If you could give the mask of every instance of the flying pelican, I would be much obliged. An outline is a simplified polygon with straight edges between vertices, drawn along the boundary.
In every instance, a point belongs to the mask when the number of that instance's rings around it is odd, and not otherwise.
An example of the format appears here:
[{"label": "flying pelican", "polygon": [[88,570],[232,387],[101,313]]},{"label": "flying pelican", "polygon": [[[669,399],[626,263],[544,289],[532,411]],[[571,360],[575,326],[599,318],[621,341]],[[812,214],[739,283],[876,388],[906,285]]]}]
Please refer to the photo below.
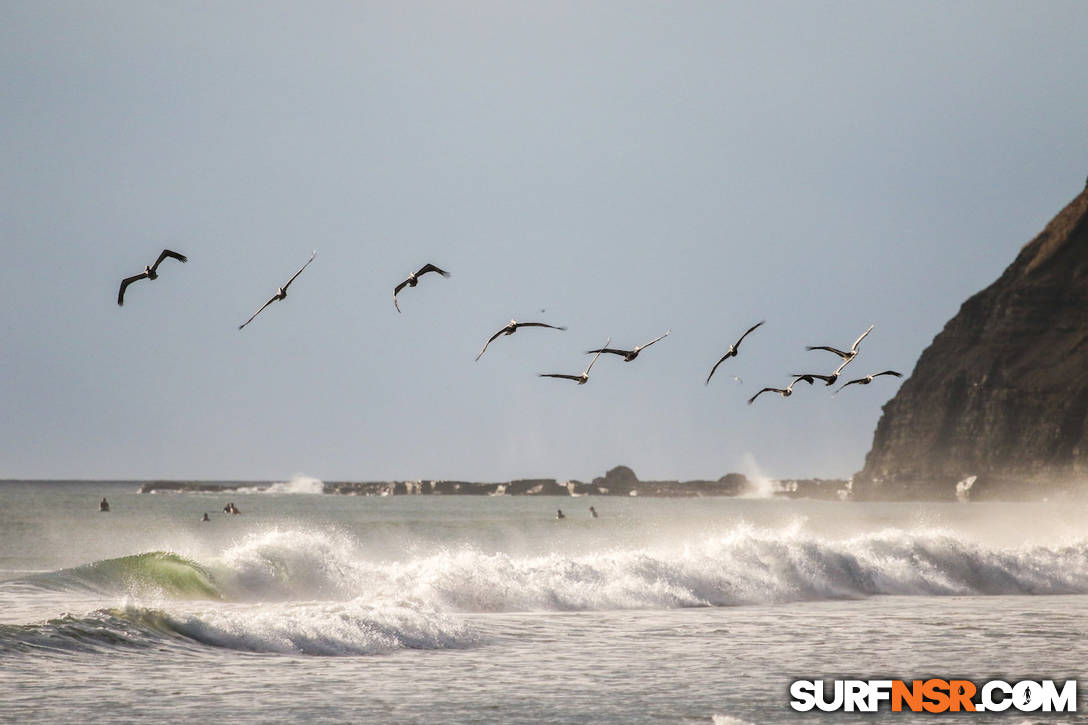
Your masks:
[{"label": "flying pelican", "polygon": [[[597,359],[599,358],[603,350],[598,351],[584,372],[580,375],[552,374],[539,374],[540,377],[548,377],[566,379],[575,381],[580,385],[585,384],[588,380],[590,371]],[[610,343],[611,337],[605,342],[605,348]]]},{"label": "flying pelican", "polygon": [[814,384],[814,379],[819,379],[825,382],[825,386],[830,386],[837,380],[840,372],[836,371],[829,375],[816,374],[812,373],[802,374],[792,374],[799,379],[809,383],[810,385]]},{"label": "flying pelican", "polygon": [[722,356],[712,369],[708,376],[705,384],[708,385],[711,378],[719,365],[727,359],[738,354],[739,347],[744,338],[750,333],[766,322],[761,321],[751,327],[733,344],[730,347],[726,354]]},{"label": "flying pelican", "polygon": [[535,322],[518,322],[512,319],[509,323],[489,338],[489,339],[475,358],[477,362],[485,351],[490,343],[503,334],[507,335],[511,335],[518,329],[522,327],[542,327],[559,330],[566,330],[566,327],[549,325],[550,324]]},{"label": "flying pelican", "polygon": [[393,296],[394,304],[398,312],[400,312],[397,300],[397,296],[402,289],[406,286],[413,287],[417,286],[419,277],[429,272],[438,272],[441,276],[449,278],[450,274],[443,270],[432,264],[428,263],[414,273],[409,275],[408,279],[402,282],[395,287]]},{"label": "flying pelican", "polygon": [[793,395],[793,386],[802,381],[808,382],[810,385],[814,383],[809,375],[803,375],[795,378],[787,388],[783,389],[768,387],[763,388],[747,401],[750,406],[763,392],[774,392],[779,393],[783,398]]},{"label": "flying pelican", "polygon": [[157,267],[168,257],[175,259],[183,263],[187,262],[187,257],[183,255],[168,249],[163,249],[157,260],[153,265],[145,266],[144,271],[140,274],[123,279],[120,285],[117,301],[118,305],[123,305],[123,299],[127,286],[136,281],[146,278],[150,280],[157,280]]},{"label": "flying pelican", "polygon": [[843,384],[835,393],[839,392],[846,387],[852,384],[859,384],[866,385],[873,382],[874,378],[884,375],[891,375],[897,377],[902,377],[902,373],[892,370],[887,370],[882,372],[866,375],[865,377],[849,381]]},{"label": "flying pelican", "polygon": [[263,305],[245,322],[239,326],[239,330],[243,329],[248,324],[269,305],[276,301],[286,298],[287,294],[287,290],[290,285],[313,260],[317,254],[315,249],[310,258],[283,286],[278,288],[277,293]]},{"label": "flying pelican", "polygon": [[624,350],[604,348],[587,351],[586,354],[601,353],[607,353],[619,355],[623,357],[625,362],[633,361],[638,356],[641,351],[672,333],[669,329],[665,334],[641,346],[636,346],[631,350]]},{"label": "flying pelican", "polygon": [[869,333],[876,326],[873,324],[855,340],[849,351],[843,351],[833,347],[827,346],[806,346],[806,350],[825,350],[833,353],[842,358],[844,362],[836,371],[836,373],[841,372],[845,365],[855,358],[858,352],[858,347],[860,343]]}]

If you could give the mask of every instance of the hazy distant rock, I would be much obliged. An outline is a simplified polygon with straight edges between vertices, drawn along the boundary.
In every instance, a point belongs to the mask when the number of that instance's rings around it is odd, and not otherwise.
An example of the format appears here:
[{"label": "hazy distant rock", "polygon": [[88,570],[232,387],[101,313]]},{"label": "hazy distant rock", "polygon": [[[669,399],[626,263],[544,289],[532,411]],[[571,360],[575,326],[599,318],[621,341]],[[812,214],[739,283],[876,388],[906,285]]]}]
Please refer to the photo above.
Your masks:
[{"label": "hazy distant rock", "polygon": [[729,473],[722,477],[717,481],[720,491],[727,492],[722,495],[742,495],[749,492],[751,488],[751,484],[745,475],[738,473]]},{"label": "hazy distant rock", "polygon": [[1036,498],[1068,490],[1088,490],[1088,188],[1073,199],[1019,255],[995,283],[967,300],[922,354],[911,376],[884,408],[862,471],[854,476],[854,496],[861,499],[956,499],[957,485],[976,475],[970,487],[959,486],[961,498]]},{"label": "hazy distant rock", "polygon": [[609,470],[604,477],[595,478],[592,483],[600,488],[607,489],[610,495],[627,495],[629,491],[636,489],[639,485],[639,481],[633,470],[626,466],[620,465]]}]

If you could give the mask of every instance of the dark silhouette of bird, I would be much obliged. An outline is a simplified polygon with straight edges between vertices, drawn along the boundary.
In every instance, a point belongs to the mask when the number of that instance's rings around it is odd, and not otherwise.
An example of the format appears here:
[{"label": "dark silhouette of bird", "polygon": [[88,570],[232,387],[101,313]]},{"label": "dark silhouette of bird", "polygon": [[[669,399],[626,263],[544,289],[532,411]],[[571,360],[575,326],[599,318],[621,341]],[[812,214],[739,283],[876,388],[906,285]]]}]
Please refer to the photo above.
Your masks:
[{"label": "dark silhouette of bird", "polygon": [[400,313],[397,297],[399,293],[405,286],[412,287],[417,286],[420,277],[429,272],[436,272],[442,276],[447,278],[451,275],[443,270],[432,264],[428,263],[414,273],[409,275],[408,279],[395,286],[393,298],[395,307]]},{"label": "dark silhouette of bird", "polygon": [[805,375],[797,376],[785,389],[766,387],[762,389],[754,395],[747,401],[750,406],[763,392],[774,392],[780,394],[783,398],[793,395],[793,386],[802,381],[807,382],[811,385],[815,376]]},{"label": "dark silhouette of bird", "polygon": [[834,353],[843,359],[843,363],[835,373],[841,372],[842,368],[856,357],[860,343],[869,333],[876,326],[873,324],[855,340],[851,348],[847,351],[840,350],[836,348],[828,346],[806,346],[806,350],[825,350]]},{"label": "dark silhouette of bird", "polygon": [[730,357],[735,357],[738,353],[740,345],[747,335],[765,323],[765,321],[761,321],[748,329],[735,343],[731,345],[728,351],[716,362],[706,380],[706,385],[708,385],[711,378],[720,364]]},{"label": "dark silhouette of bird", "polygon": [[[585,384],[588,380],[590,371],[596,361],[602,353],[600,350],[594,357],[583,373],[580,375],[554,374],[539,374],[540,377],[560,378],[575,381],[580,385]],[[605,348],[610,342],[610,338],[605,342]]]},{"label": "dark silhouette of bird", "polygon": [[671,330],[668,330],[666,333],[643,345],[634,347],[632,350],[624,350],[604,348],[587,351],[586,354],[601,353],[615,354],[623,357],[625,362],[633,361],[638,356],[641,351],[671,334]]},{"label": "dark silhouette of bird", "polygon": [[814,384],[814,379],[818,379],[824,381],[826,387],[831,385],[839,378],[839,374],[837,371],[829,375],[817,374],[812,373],[800,374],[795,373],[794,376],[810,384]]},{"label": "dark silhouette of bird", "polygon": [[177,260],[183,263],[187,262],[187,257],[183,255],[168,249],[163,249],[156,262],[152,265],[147,265],[142,273],[123,279],[120,285],[117,301],[118,305],[123,305],[123,299],[127,286],[136,281],[143,279],[155,280],[158,276],[157,271],[158,266],[165,259],[169,257]]},{"label": "dark silhouette of bird", "polygon": [[312,262],[316,255],[316,249],[309,259],[283,286],[279,287],[275,295],[265,303],[245,322],[239,326],[239,331],[246,326],[267,307],[274,302],[280,300],[285,299],[287,295],[287,289],[309,264]]},{"label": "dark silhouette of bird", "polygon": [[491,342],[502,335],[511,335],[520,328],[525,327],[543,327],[562,331],[568,328],[560,326],[554,326],[549,324],[536,322],[518,322],[512,319],[509,323],[489,338],[475,359],[478,361],[484,353]]},{"label": "dark silhouette of bird", "polygon": [[902,373],[892,370],[887,370],[881,372],[867,375],[861,378],[851,380],[843,384],[835,393],[839,392],[846,387],[853,384],[858,384],[867,385],[873,382],[874,378],[884,375],[891,375],[897,377],[902,377]]}]

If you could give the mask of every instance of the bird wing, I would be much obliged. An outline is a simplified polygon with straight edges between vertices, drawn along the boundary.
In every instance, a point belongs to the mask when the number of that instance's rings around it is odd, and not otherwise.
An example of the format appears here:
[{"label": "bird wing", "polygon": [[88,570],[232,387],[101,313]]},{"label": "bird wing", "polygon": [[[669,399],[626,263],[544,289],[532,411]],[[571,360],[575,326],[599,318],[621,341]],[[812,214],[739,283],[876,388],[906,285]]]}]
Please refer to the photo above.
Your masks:
[{"label": "bird wing", "polygon": [[287,283],[283,285],[283,289],[285,292],[290,285],[314,259],[316,255],[316,250],[314,250],[311,256],[307,262],[289,279]]},{"label": "bird wing", "polygon": [[524,327],[542,327],[559,330],[566,330],[566,327],[550,325],[550,324],[534,322],[522,323],[524,322],[515,323],[515,328]]},{"label": "bird wing", "polygon": [[186,256],[168,249],[163,249],[155,263],[150,269],[154,272],[163,260],[169,257],[177,260],[183,263],[187,262],[187,258]]},{"label": "bird wing", "polygon": [[754,401],[757,398],[764,392],[776,392],[781,393],[784,391],[781,389],[773,388],[769,387],[765,387],[758,392],[754,395],[747,401],[750,406]]},{"label": "bird wing", "polygon": [[705,384],[708,385],[711,378],[719,365],[732,355],[728,353],[721,358],[717,362],[713,367],[708,376]]},{"label": "bird wing", "polygon": [[872,375],[874,378],[878,376],[885,375],[892,375],[896,377],[902,377],[902,374],[896,371],[892,370],[886,370]]},{"label": "bird wing", "polygon": [[839,387],[836,393],[840,391],[846,387],[853,384],[861,383],[865,383],[868,379],[864,377],[857,379],[851,380],[845,383]]},{"label": "bird wing", "polygon": [[123,299],[125,291],[128,285],[138,280],[146,278],[148,276],[147,272],[125,278],[121,282],[118,295],[118,305],[123,305]]},{"label": "bird wing", "polygon": [[829,346],[806,346],[806,350],[824,350],[829,351],[845,359],[852,357],[851,352],[845,352]]},{"label": "bird wing", "polygon": [[857,338],[851,347],[851,352],[856,352],[859,344],[871,331],[875,326],[873,323],[868,329]]},{"label": "bird wing", "polygon": [[564,374],[540,374],[537,376],[544,377],[556,378],[567,379],[577,381],[581,380],[581,376],[568,375]]},{"label": "bird wing", "polygon": [[615,349],[605,348],[600,349],[595,349],[587,351],[586,350],[586,354],[590,354],[597,353],[597,354],[604,353],[614,354],[622,356],[628,356],[632,351],[628,351]]},{"label": "bird wing", "polygon": [[831,380],[831,376],[819,374],[792,374],[799,380],[803,380],[810,384],[814,384],[814,379],[819,379],[825,382]]},{"label": "bird wing", "polygon": [[507,328],[503,328],[490,337],[476,357],[475,360],[478,361],[482,355],[486,350],[489,344],[505,332]]},{"label": "bird wing", "polygon": [[415,273],[417,277],[419,277],[429,272],[436,272],[445,277],[450,277],[449,273],[432,264],[428,263]]},{"label": "bird wing", "polygon": [[268,306],[278,299],[278,295],[274,295],[274,296],[261,306],[246,322],[239,326],[239,330],[243,329],[247,325]]},{"label": "bird wing", "polygon": [[584,376],[588,376],[589,371],[592,368],[596,361],[610,342],[612,338],[608,338],[605,343],[605,347],[598,351],[583,374]]},{"label": "bird wing", "polygon": [[765,323],[765,321],[760,321],[748,329],[737,341],[733,346],[734,349],[737,349],[745,337],[750,333]]},{"label": "bird wing", "polygon": [[402,289],[408,284],[408,280],[405,281],[397,285],[394,290],[393,300],[396,309],[400,313],[399,306],[397,299],[397,296]]},{"label": "bird wing", "polygon": [[839,366],[833,373],[833,375],[839,375],[846,366],[850,364],[854,360],[854,356],[847,356]]},{"label": "bird wing", "polygon": [[664,334],[645,344],[640,347],[640,351],[668,336],[671,334],[671,329]]}]

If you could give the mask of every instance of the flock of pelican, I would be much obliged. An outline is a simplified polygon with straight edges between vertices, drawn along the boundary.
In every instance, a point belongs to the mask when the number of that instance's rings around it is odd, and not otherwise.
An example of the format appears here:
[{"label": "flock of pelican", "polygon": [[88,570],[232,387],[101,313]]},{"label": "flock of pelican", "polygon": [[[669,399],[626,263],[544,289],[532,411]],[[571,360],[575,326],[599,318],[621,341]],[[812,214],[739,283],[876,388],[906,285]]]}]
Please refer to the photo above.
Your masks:
[{"label": "flock of pelican", "polygon": [[[858,354],[858,349],[861,342],[873,329],[876,325],[871,325],[854,341],[849,350],[845,351],[827,345],[815,346],[806,346],[806,350],[824,350],[834,353],[842,359],[842,363],[831,374],[805,373],[793,373],[794,380],[785,388],[764,387],[747,401],[750,406],[762,393],[769,392],[777,393],[783,397],[789,397],[793,392],[793,386],[800,382],[805,382],[812,386],[816,379],[823,380],[826,386],[830,386],[837,381],[842,371]],[[901,373],[893,370],[887,370],[882,372],[870,374],[864,377],[848,381],[838,388],[834,394],[836,394],[846,387],[853,384],[870,384],[875,377],[886,375],[901,377]]]},{"label": "flock of pelican", "polygon": [[[846,351],[828,345],[806,346],[806,350],[824,350],[837,355],[843,362],[829,374],[815,373],[794,373],[792,382],[786,388],[764,387],[747,401],[750,406],[763,393],[774,392],[785,398],[793,395],[793,387],[801,381],[813,385],[817,379],[830,386],[837,381],[844,368],[857,357],[860,344],[876,325],[870,325]],[[578,375],[551,373],[542,373],[538,376],[570,380],[582,385],[588,382],[590,371],[600,356],[607,353],[621,357],[626,363],[635,360],[641,352],[670,335],[672,330],[667,330],[664,334],[644,344],[636,346],[629,350],[610,348],[611,338],[606,341],[603,347],[587,351],[594,356],[584,371]],[[125,278],[121,281],[117,301],[118,305],[123,305],[126,288],[134,282],[144,279],[154,280],[158,278],[157,269],[165,259],[171,258],[184,263],[189,260],[186,256],[164,248],[153,265],[147,265],[142,273]],[[520,328],[537,327],[563,331],[567,328],[540,322],[519,322],[513,319],[486,341],[474,360],[479,361],[490,344],[500,337],[512,335]],[[417,286],[421,277],[432,271],[445,278],[451,277],[449,273],[430,262],[394,287],[393,298],[395,308],[399,314],[398,294],[406,287],[412,288]],[[288,288],[314,260],[317,253],[315,249],[310,257],[278,291],[237,329],[242,330],[272,303],[286,298]],[[740,346],[747,336],[766,323],[762,320],[748,328],[714,365],[704,382],[707,386],[720,365],[728,359],[738,355]],[[901,373],[893,370],[885,370],[846,382],[836,390],[835,395],[848,386],[856,384],[865,385],[872,383],[875,378],[886,375],[901,377]],[[733,375],[734,380],[741,380]]]}]

